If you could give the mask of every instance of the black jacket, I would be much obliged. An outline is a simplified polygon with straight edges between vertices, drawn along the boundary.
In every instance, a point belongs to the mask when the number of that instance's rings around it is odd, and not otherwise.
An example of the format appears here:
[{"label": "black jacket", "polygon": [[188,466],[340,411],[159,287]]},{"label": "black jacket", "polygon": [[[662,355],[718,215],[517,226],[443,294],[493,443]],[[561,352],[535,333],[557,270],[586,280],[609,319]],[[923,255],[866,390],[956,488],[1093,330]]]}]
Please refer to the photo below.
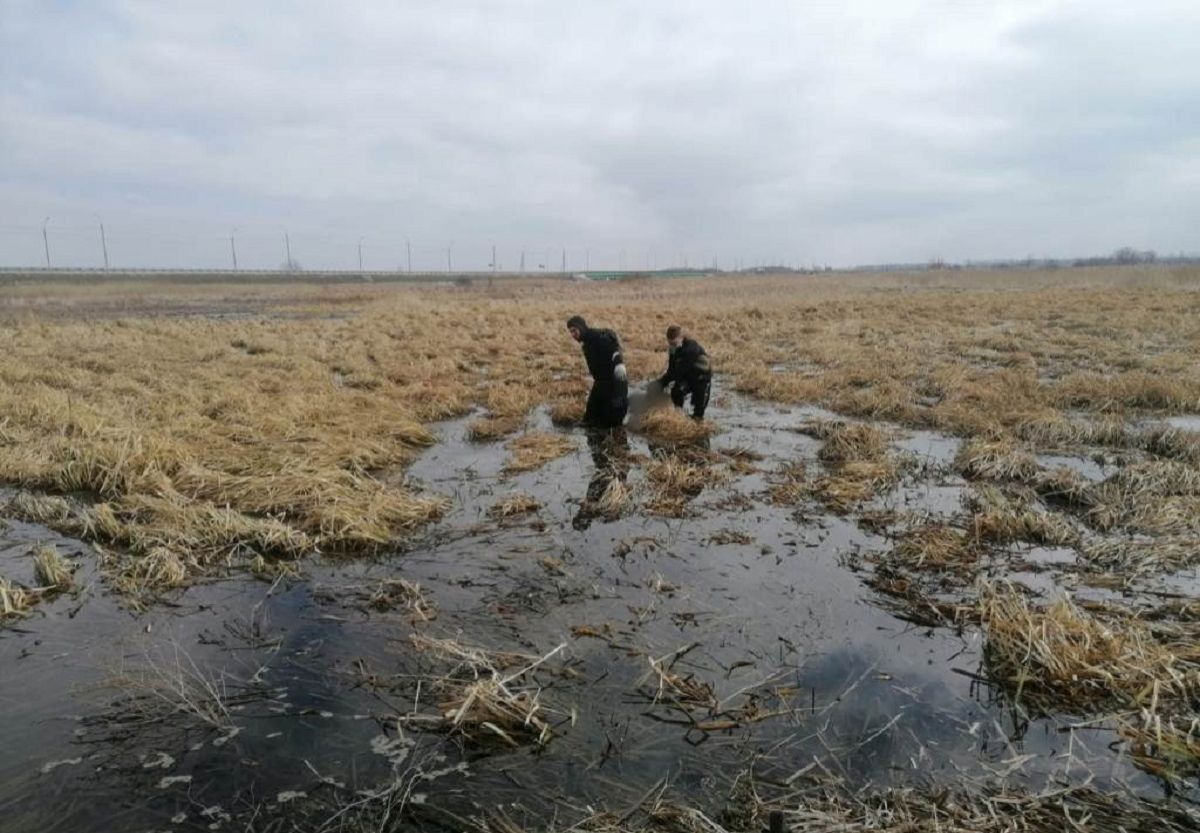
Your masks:
[{"label": "black jacket", "polygon": [[582,350],[590,373],[596,382],[613,382],[615,366],[623,363],[620,344],[617,335],[612,330],[606,329],[589,328],[582,333]]},{"label": "black jacket", "polygon": [[711,377],[711,366],[704,348],[691,338],[684,338],[681,345],[670,352],[667,372],[660,380],[661,384],[665,386],[673,382],[688,382]]}]

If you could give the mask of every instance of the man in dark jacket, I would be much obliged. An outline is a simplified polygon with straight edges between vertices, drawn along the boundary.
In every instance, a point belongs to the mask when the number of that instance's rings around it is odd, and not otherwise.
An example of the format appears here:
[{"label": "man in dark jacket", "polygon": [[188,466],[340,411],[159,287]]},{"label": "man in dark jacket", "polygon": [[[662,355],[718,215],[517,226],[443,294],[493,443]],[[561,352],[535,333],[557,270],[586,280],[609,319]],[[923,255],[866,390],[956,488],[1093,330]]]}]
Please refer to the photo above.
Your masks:
[{"label": "man in dark jacket", "polygon": [[568,330],[573,338],[581,344],[585,360],[594,381],[588,398],[583,424],[595,428],[613,428],[623,424],[628,408],[628,380],[618,337],[612,330],[590,328],[581,316],[574,316],[567,321]]},{"label": "man in dark jacket", "polygon": [[678,325],[671,325],[666,332],[669,348],[668,369],[660,381],[664,390],[671,388],[671,397],[675,407],[682,408],[686,397],[690,394],[694,418],[698,420],[703,418],[710,397],[712,372],[709,358],[701,345],[686,335]]}]

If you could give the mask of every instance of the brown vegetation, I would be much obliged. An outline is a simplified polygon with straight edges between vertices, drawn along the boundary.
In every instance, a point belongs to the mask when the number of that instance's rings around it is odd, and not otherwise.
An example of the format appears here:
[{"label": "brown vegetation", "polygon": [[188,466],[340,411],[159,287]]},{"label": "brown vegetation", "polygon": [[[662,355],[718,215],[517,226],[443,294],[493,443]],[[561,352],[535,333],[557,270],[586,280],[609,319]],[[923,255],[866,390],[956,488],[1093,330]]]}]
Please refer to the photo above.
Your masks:
[{"label": "brown vegetation", "polygon": [[[125,589],[176,586],[241,559],[280,558],[318,551],[359,552],[383,548],[440,515],[445,503],[408,487],[400,473],[416,452],[433,440],[425,423],[482,409],[471,435],[486,440],[515,433],[538,403],[551,403],[555,422],[574,423],[587,389],[582,359],[561,323],[577,310],[620,333],[632,378],[650,378],[664,367],[659,310],[669,307],[720,361],[721,384],[766,399],[822,404],[845,415],[882,419],[974,438],[959,461],[964,472],[981,480],[1042,477],[1027,455],[1034,447],[1084,445],[1136,450],[1162,460],[1194,465],[1200,446],[1192,435],[1169,428],[1132,429],[1130,416],[1200,411],[1200,375],[1194,357],[1200,326],[1196,270],[1106,270],[1019,275],[975,272],[922,276],[773,277],[605,284],[516,281],[500,291],[407,286],[299,287],[124,285],[8,288],[0,313],[10,326],[0,366],[0,479],[40,495],[78,493],[80,509],[54,501],[19,511],[121,551],[110,562]],[[1088,519],[1098,527],[1170,535],[1190,534],[1200,496],[1160,480],[1123,480],[1096,491],[1097,507]],[[894,480],[894,464],[869,435],[842,449],[853,433],[827,440],[826,471],[810,482],[788,477],[792,499],[812,494],[840,512],[852,509]],[[661,412],[664,441],[702,440],[713,428],[668,410]],[[242,304],[251,318],[214,318],[202,314],[216,292],[224,309]]]}]

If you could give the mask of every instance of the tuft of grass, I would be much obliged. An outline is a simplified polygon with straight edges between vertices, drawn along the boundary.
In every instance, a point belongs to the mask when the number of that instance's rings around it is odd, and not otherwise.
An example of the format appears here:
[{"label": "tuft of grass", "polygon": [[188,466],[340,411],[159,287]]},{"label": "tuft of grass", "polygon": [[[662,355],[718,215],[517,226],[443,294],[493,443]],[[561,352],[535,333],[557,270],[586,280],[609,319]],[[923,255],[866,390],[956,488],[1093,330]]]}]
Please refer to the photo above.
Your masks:
[{"label": "tuft of grass", "polygon": [[877,461],[885,455],[887,447],[886,434],[878,427],[865,423],[848,423],[835,421],[819,423],[809,429],[813,434],[825,441],[817,455],[825,464],[840,465],[857,462],[870,462]]},{"label": "tuft of grass", "polygon": [[674,408],[662,408],[646,413],[637,426],[638,431],[653,441],[673,445],[684,445],[702,443],[717,432],[717,426],[710,422],[702,420],[696,420],[684,414],[682,410]]},{"label": "tuft of grass", "polygon": [[593,508],[603,517],[610,519],[616,519],[630,506],[632,499],[632,489],[624,479],[615,475],[609,477],[603,491],[595,502]]},{"label": "tuft of grass", "polygon": [[962,530],[944,523],[928,523],[909,531],[901,536],[885,560],[890,567],[898,567],[908,570],[963,572],[972,572],[981,555],[981,551],[972,539]]},{"label": "tuft of grass", "polygon": [[541,507],[540,502],[532,496],[522,493],[514,493],[494,504],[488,509],[487,515],[497,520],[535,512]]},{"label": "tuft of grass", "polygon": [[1037,477],[1040,468],[1033,455],[1019,448],[1009,440],[978,438],[972,440],[963,446],[956,458],[955,465],[958,471],[966,477],[977,479],[1031,481]]},{"label": "tuft of grass", "polygon": [[1178,536],[1129,538],[1107,538],[1090,541],[1082,546],[1080,552],[1085,563],[1096,569],[1129,577],[1169,573],[1191,568],[1200,563],[1200,550],[1193,535]]},{"label": "tuft of grass", "polygon": [[992,585],[981,595],[980,610],[985,637],[985,661],[990,675],[1015,701],[1024,703],[1040,713],[1062,712],[1084,714],[1113,708],[1124,709],[1161,708],[1171,702],[1186,702],[1200,694],[1200,648],[1188,643],[1164,644],[1158,641],[1145,623],[1131,617],[1107,622],[1088,615],[1066,597],[1045,608],[1036,608],[1020,593],[1007,585]]},{"label": "tuft of grass", "polygon": [[553,424],[564,427],[569,427],[581,424],[585,411],[585,403],[580,397],[573,397],[569,399],[560,400],[552,404],[549,411],[549,415]]},{"label": "tuft of grass", "polygon": [[512,434],[520,428],[524,421],[524,417],[502,416],[498,417],[482,417],[471,421],[467,427],[467,435],[470,440],[477,442],[491,442]]},{"label": "tuft of grass", "polygon": [[811,486],[807,480],[805,463],[801,460],[795,460],[785,464],[772,476],[767,495],[771,503],[780,506],[795,506],[811,495]]},{"label": "tuft of grass", "polygon": [[1143,712],[1139,720],[1124,720],[1118,731],[1127,744],[1129,753],[1135,765],[1156,777],[1178,779],[1192,778],[1200,774],[1200,718],[1193,716],[1172,716],[1164,718],[1159,715]]},{"label": "tuft of grass", "polygon": [[686,514],[688,503],[708,486],[723,479],[722,472],[693,458],[674,454],[656,456],[646,467],[645,471],[651,492],[646,509],[653,514],[671,517],[682,517]]},{"label": "tuft of grass", "polygon": [[65,498],[51,495],[37,494],[26,491],[19,491],[9,502],[6,509],[20,519],[30,522],[52,527],[61,527],[73,518],[72,506]]},{"label": "tuft of grass", "polygon": [[40,545],[34,548],[33,554],[35,565],[35,576],[40,590],[50,593],[69,592],[74,589],[73,565],[59,554],[56,548],[50,545]]},{"label": "tuft of grass", "polygon": [[530,432],[510,441],[507,446],[511,454],[504,468],[505,472],[512,473],[524,472],[538,469],[550,461],[566,455],[575,449],[575,443],[570,437],[560,434],[541,432]]},{"label": "tuft of grass", "polygon": [[971,521],[972,532],[978,539],[1001,543],[1026,542],[1055,546],[1076,544],[1080,537],[1078,530],[1063,516],[1037,508],[1030,499],[1013,496],[991,485],[975,487],[968,495],[966,501],[973,514]]},{"label": "tuft of grass", "polygon": [[436,715],[406,715],[404,719],[457,734],[474,743],[499,742],[515,747],[525,744],[543,745],[554,736],[550,720],[566,717],[562,713],[546,705],[534,680],[533,672],[564,649],[566,642],[541,657],[492,651],[464,644],[452,639],[439,639],[414,635],[411,641],[417,650],[451,666],[448,673],[433,680],[433,687],[439,696]]},{"label": "tuft of grass", "polygon": [[1100,531],[1116,529],[1152,534],[1177,534],[1200,529],[1200,470],[1182,462],[1167,460],[1156,460],[1126,466],[1105,481],[1092,487],[1089,493],[1090,508],[1086,517]]},{"label": "tuft of grass", "polygon": [[26,616],[39,600],[39,594],[12,582],[0,576],[0,620]]},{"label": "tuft of grass", "polygon": [[409,611],[415,621],[426,622],[436,619],[437,609],[425,595],[419,583],[413,582],[400,578],[386,578],[379,581],[370,591],[369,603],[375,610],[386,611],[401,607]]}]

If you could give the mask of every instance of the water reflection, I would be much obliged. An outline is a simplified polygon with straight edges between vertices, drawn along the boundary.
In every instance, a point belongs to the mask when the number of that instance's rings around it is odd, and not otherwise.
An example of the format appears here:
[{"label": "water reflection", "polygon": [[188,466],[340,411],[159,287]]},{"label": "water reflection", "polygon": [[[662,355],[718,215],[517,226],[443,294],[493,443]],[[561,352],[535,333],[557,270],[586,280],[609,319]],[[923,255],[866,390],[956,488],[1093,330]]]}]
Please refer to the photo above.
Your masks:
[{"label": "water reflection", "polygon": [[584,499],[571,523],[576,530],[585,530],[596,517],[612,516],[618,513],[626,498],[626,486],[630,465],[629,454],[630,450],[628,434],[623,427],[609,429],[592,429],[587,432],[587,442],[595,470],[589,481]]}]

